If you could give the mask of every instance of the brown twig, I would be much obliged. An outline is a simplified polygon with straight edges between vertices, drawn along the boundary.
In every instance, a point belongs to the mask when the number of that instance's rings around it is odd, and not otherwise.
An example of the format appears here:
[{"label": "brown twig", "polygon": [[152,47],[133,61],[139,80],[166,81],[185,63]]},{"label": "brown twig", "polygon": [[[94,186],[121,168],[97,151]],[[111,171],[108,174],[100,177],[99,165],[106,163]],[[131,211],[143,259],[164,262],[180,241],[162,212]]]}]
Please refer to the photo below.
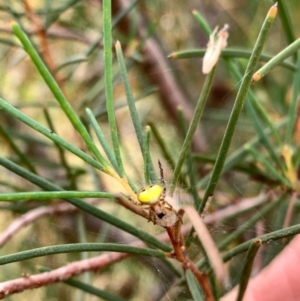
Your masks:
[{"label": "brown twig", "polygon": [[[78,208],[70,204],[66,203],[62,203],[60,204],[56,204],[52,206],[44,206],[36,208],[24,214],[7,227],[5,231],[0,234],[0,248],[19,231],[29,224],[41,217],[47,215],[63,214],[70,213],[78,211]],[[93,203],[98,203],[100,199],[91,199],[90,202]]]},{"label": "brown twig", "polygon": [[15,279],[0,283],[0,300],[10,295],[24,291],[24,290],[38,288],[47,285],[63,281],[83,273],[87,271],[95,271],[105,267],[111,264],[119,261],[124,258],[129,256],[129,254],[112,252],[106,254],[89,259],[85,260],[77,261],[57,269],[39,274],[26,276],[26,277]]},{"label": "brown twig", "polygon": [[181,262],[183,269],[185,270],[189,269],[195,276],[198,282],[201,286],[203,290],[206,297],[205,300],[208,301],[213,301],[215,300],[209,283],[208,277],[200,272],[194,264],[188,257],[184,246],[182,245],[183,241],[176,239],[176,235],[175,234],[176,230],[174,228],[176,227],[167,227],[166,229],[173,247],[173,252],[168,255],[172,258],[176,258],[179,262]]},{"label": "brown twig", "polygon": [[[90,44],[94,41],[87,36],[86,36],[81,33],[71,29],[65,28],[57,24],[53,24],[47,31],[46,33],[46,37],[57,38],[64,40],[68,40],[77,41],[86,44]],[[0,32],[3,33],[12,33],[12,29],[8,26],[0,26]],[[30,36],[38,34],[37,30],[33,29],[26,32]],[[99,42],[99,46],[101,46],[100,44]]]},{"label": "brown twig", "polygon": [[14,221],[5,231],[0,234],[0,247],[1,247],[12,237],[19,231],[25,227],[27,225],[37,219],[41,217],[41,216],[50,215],[61,213],[67,213],[77,211],[78,209],[72,205],[68,204],[58,204],[60,205],[50,206],[45,206],[34,209],[23,215],[19,218]]},{"label": "brown twig", "polygon": [[187,259],[186,264],[185,262],[185,266],[186,270],[187,268],[191,270],[191,271],[194,275],[206,294],[206,301],[214,301],[215,299],[212,293],[212,292],[207,275],[202,274],[194,264],[191,260]]},{"label": "brown twig", "polygon": [[[47,38],[46,30],[43,27],[39,19],[35,16],[29,3],[28,0],[23,0],[23,2],[25,9],[26,14],[28,18],[32,23],[40,39],[41,47],[42,50],[41,53],[45,62],[50,70],[51,71],[55,70],[55,64],[50,52],[48,43]],[[55,73],[56,74],[52,74],[59,85],[62,90],[63,88],[63,81],[61,77],[60,77]]]}]

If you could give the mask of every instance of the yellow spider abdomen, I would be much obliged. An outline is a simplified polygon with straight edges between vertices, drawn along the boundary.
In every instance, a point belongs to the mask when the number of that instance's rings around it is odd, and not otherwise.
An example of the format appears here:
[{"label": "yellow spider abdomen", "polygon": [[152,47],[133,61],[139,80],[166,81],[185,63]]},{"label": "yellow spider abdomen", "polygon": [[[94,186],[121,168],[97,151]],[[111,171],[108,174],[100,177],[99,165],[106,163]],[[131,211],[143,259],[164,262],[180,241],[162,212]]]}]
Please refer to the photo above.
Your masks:
[{"label": "yellow spider abdomen", "polygon": [[157,184],[143,189],[141,192],[139,192],[137,196],[139,201],[144,204],[154,204],[159,201],[161,195],[163,190],[163,188],[162,186]]}]

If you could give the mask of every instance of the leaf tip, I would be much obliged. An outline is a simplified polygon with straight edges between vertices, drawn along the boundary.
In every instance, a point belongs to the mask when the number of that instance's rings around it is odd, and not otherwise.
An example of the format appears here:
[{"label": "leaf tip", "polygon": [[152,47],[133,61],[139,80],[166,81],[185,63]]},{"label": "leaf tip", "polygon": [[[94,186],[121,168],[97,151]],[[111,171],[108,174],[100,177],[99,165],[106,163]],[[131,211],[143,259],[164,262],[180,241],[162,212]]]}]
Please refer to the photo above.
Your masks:
[{"label": "leaf tip", "polygon": [[267,18],[271,20],[275,19],[275,18],[277,14],[278,8],[277,1],[270,9],[267,16],[269,17]]},{"label": "leaf tip", "polygon": [[257,72],[253,75],[252,80],[252,82],[255,82],[259,81],[262,77],[260,73],[258,72]]},{"label": "leaf tip", "polygon": [[18,24],[13,20],[10,20],[9,22],[9,26],[12,27],[13,27]]},{"label": "leaf tip", "polygon": [[169,54],[167,58],[169,59],[173,59],[177,56],[173,53],[170,54],[170,56]]},{"label": "leaf tip", "polygon": [[115,48],[121,48],[121,43],[117,40],[115,44]]}]

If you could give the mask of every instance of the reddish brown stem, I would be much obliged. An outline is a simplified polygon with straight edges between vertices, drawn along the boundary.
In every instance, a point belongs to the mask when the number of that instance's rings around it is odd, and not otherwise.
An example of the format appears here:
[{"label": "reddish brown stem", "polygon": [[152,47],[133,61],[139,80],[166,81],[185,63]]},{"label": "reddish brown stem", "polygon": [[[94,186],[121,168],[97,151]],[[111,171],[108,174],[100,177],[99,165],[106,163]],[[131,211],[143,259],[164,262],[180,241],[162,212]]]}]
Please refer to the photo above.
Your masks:
[{"label": "reddish brown stem", "polygon": [[175,257],[178,261],[182,263],[182,265],[185,270],[189,269],[195,276],[198,282],[201,286],[206,296],[206,301],[215,301],[215,299],[212,293],[208,279],[208,277],[200,272],[191,260],[186,255],[184,246],[182,244],[183,241],[175,235],[175,227],[167,227],[166,229],[173,247],[174,251],[174,255],[171,257]]},{"label": "reddish brown stem", "polygon": [[212,293],[212,292],[207,275],[205,275],[201,273],[190,259],[186,258],[185,267],[187,269],[191,270],[191,271],[194,275],[201,286],[206,296],[206,301],[215,301],[215,299]]}]

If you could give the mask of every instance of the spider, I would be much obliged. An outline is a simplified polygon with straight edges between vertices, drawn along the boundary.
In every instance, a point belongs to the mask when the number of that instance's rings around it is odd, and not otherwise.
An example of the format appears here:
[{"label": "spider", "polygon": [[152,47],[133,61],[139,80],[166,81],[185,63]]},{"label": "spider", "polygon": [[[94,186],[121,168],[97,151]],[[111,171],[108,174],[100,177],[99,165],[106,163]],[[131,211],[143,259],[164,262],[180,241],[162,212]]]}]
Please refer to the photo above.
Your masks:
[{"label": "spider", "polygon": [[158,221],[168,217],[168,221],[166,221],[166,224],[173,223],[174,218],[169,221],[170,217],[177,216],[175,221],[179,218],[176,210],[172,206],[171,204],[166,201],[166,187],[164,179],[163,169],[160,161],[158,159],[158,163],[160,171],[160,184],[150,185],[143,188],[138,193],[137,197],[142,206],[149,209],[149,220],[153,221],[155,225],[157,222],[163,226],[164,222],[158,222]]}]

